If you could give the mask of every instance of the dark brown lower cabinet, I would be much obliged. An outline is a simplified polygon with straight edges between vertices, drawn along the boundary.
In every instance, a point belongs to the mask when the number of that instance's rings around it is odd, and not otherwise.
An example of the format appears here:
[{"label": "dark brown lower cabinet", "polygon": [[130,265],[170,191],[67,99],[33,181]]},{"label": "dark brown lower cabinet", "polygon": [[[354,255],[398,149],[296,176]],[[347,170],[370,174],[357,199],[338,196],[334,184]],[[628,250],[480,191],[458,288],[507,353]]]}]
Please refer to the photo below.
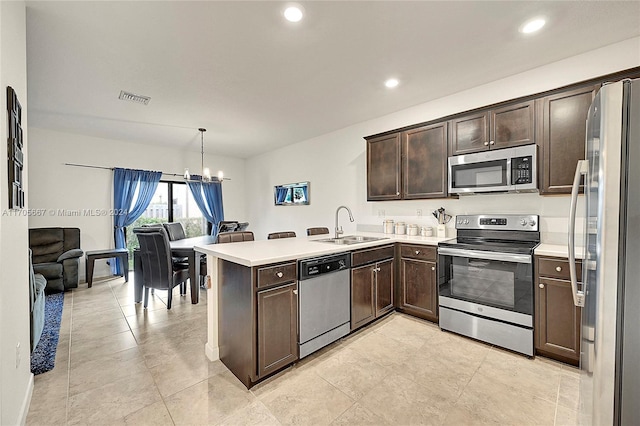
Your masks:
[{"label": "dark brown lower cabinet", "polygon": [[376,305],[375,314],[376,318],[394,309],[394,267],[395,263],[393,259],[391,259],[376,263],[375,279],[376,299]]},{"label": "dark brown lower cabinet", "polygon": [[297,263],[293,261],[256,267],[249,267],[218,259],[218,292],[218,338],[220,359],[231,372],[248,388],[264,377],[298,360],[297,332],[298,324]]},{"label": "dark brown lower cabinet", "polygon": [[436,263],[434,262],[402,258],[400,261],[400,278],[401,286],[399,306],[403,311],[409,314],[433,321],[438,321],[438,316],[437,309],[438,305],[437,292],[437,286]]},{"label": "dark brown lower cabinet", "polygon": [[374,266],[370,265],[366,265],[357,268],[353,268],[351,272],[351,294],[352,298],[351,307],[351,330],[355,329],[375,319],[374,292],[375,284],[374,286],[373,270]]},{"label": "dark brown lower cabinet", "polygon": [[402,312],[435,322],[438,321],[437,259],[437,248],[404,243],[399,245],[399,253],[400,261],[398,275],[399,284],[398,293],[398,309]]},{"label": "dark brown lower cabinet", "polygon": [[[555,359],[573,364],[578,365],[580,357],[580,339],[581,309],[574,305],[570,280],[565,279],[568,275],[568,260],[558,258],[537,258],[536,262],[538,274],[536,281],[535,294],[535,340],[536,352]],[[551,271],[553,276],[542,276],[538,273],[542,271]]]},{"label": "dark brown lower cabinet", "polygon": [[295,361],[298,357],[297,334],[298,303],[297,294],[297,283],[293,282],[282,286],[267,290],[257,292],[257,308],[258,318],[257,323],[258,345],[258,376],[263,377]]},{"label": "dark brown lower cabinet", "polygon": [[395,290],[395,264],[393,256],[394,250],[392,245],[379,248],[360,250],[352,253],[351,288],[351,331],[356,329],[393,310],[395,300],[394,296]]}]

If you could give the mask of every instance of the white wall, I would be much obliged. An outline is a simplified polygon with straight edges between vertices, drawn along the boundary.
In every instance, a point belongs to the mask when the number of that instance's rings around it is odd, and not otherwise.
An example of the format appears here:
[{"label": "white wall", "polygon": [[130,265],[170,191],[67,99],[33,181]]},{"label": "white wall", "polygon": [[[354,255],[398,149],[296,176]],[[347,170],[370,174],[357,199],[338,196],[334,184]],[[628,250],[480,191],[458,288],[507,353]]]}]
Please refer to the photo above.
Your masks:
[{"label": "white wall", "polygon": [[[27,230],[28,218],[17,211],[9,211],[7,194],[8,182],[7,160],[6,86],[13,87],[22,106],[22,127],[26,153],[29,139],[27,127],[26,38],[25,3],[20,2],[0,2],[0,100],[0,108],[2,119],[0,126],[0,198],[0,300],[0,424],[7,425],[19,424],[25,421],[33,386],[33,377],[30,371],[29,353],[30,348],[29,291]],[[29,192],[27,163],[23,175],[26,191]],[[16,346],[20,344],[20,363],[16,365]]]},{"label": "white wall", "polygon": [[[29,217],[29,228],[53,226],[81,228],[81,248],[86,251],[114,247],[112,216],[67,216],[58,214],[58,210],[113,209],[113,172],[109,170],[75,167],[63,165],[68,163],[162,171],[169,173],[182,173],[187,166],[191,171],[200,167],[200,153],[115,140],[110,140],[31,127],[30,132],[29,161],[29,176],[32,183],[28,196],[30,209],[44,209],[44,215]],[[215,171],[221,169],[229,179],[223,182],[223,199],[226,218],[246,221],[245,203],[244,160],[205,155],[205,164]],[[111,274],[105,260],[98,260],[95,265],[94,278]],[[80,275],[84,278],[84,264],[82,260]]]},{"label": "white wall", "polygon": [[[562,243],[567,224],[569,196],[540,196],[535,194],[485,195],[456,199],[373,202],[366,202],[366,146],[363,137],[503,101],[537,93],[629,68],[640,66],[640,38],[635,38],[567,59],[392,114],[358,124],[249,159],[246,164],[249,220],[257,238],[264,239],[269,232],[292,230],[303,236],[307,227],[314,226],[334,227],[334,214],[338,205],[345,204],[352,209],[357,223],[381,225],[383,217],[426,225],[437,225],[430,212],[442,206],[452,214],[496,212],[542,214],[541,229],[543,241]],[[301,181],[311,181],[310,206],[273,206],[273,185]],[[356,224],[349,224],[343,211],[340,220],[346,232],[355,232]],[[417,209],[422,209],[422,217],[417,216]],[[400,86],[399,90],[411,90]]]}]

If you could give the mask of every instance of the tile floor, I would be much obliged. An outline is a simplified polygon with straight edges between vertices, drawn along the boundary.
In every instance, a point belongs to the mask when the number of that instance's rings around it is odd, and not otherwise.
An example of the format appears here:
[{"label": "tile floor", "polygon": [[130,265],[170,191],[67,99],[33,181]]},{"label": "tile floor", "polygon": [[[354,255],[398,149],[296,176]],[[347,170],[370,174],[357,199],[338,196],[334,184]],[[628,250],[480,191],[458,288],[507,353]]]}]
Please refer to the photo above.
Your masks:
[{"label": "tile floor", "polygon": [[146,311],[133,301],[132,285],[120,278],[95,282],[90,290],[84,286],[66,294],[55,370],[37,376],[27,424],[192,425],[276,425],[293,424],[316,425],[403,425],[407,424],[446,425],[498,424],[507,425],[576,425],[578,374],[574,368],[539,357],[533,360],[440,330],[436,325],[396,313],[322,350],[247,391],[220,361],[209,362],[204,355],[206,336],[206,298],[203,290],[200,304],[192,305],[187,297],[180,297],[176,288],[172,310],[166,310],[166,292],[157,292]]}]

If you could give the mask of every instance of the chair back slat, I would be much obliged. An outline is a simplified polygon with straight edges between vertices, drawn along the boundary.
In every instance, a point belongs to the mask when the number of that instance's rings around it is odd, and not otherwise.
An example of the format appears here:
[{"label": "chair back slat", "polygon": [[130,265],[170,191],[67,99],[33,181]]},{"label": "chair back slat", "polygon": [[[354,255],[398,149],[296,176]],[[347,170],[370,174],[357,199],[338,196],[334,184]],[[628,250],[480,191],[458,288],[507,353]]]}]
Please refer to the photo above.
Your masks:
[{"label": "chair back slat", "polygon": [[254,236],[253,232],[249,231],[237,231],[235,232],[229,232],[218,234],[216,241],[218,243],[228,243],[248,241],[254,241]]},{"label": "chair back slat", "polygon": [[276,232],[268,234],[268,239],[272,239],[289,238],[296,237],[296,233],[292,231],[285,231],[283,232]]},{"label": "chair back slat", "polygon": [[313,227],[307,229],[307,234],[308,236],[315,235],[329,234],[329,229],[326,227]]}]

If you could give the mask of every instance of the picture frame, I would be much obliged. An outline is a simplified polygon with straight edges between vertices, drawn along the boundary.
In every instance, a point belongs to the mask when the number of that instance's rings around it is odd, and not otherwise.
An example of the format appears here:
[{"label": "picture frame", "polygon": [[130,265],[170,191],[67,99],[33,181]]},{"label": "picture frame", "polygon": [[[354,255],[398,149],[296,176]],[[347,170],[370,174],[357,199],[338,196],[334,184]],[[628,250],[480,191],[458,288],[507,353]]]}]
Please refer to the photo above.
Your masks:
[{"label": "picture frame", "polygon": [[309,205],[310,203],[309,195],[310,191],[310,182],[302,182],[279,185],[274,186],[274,205],[281,206]]}]

